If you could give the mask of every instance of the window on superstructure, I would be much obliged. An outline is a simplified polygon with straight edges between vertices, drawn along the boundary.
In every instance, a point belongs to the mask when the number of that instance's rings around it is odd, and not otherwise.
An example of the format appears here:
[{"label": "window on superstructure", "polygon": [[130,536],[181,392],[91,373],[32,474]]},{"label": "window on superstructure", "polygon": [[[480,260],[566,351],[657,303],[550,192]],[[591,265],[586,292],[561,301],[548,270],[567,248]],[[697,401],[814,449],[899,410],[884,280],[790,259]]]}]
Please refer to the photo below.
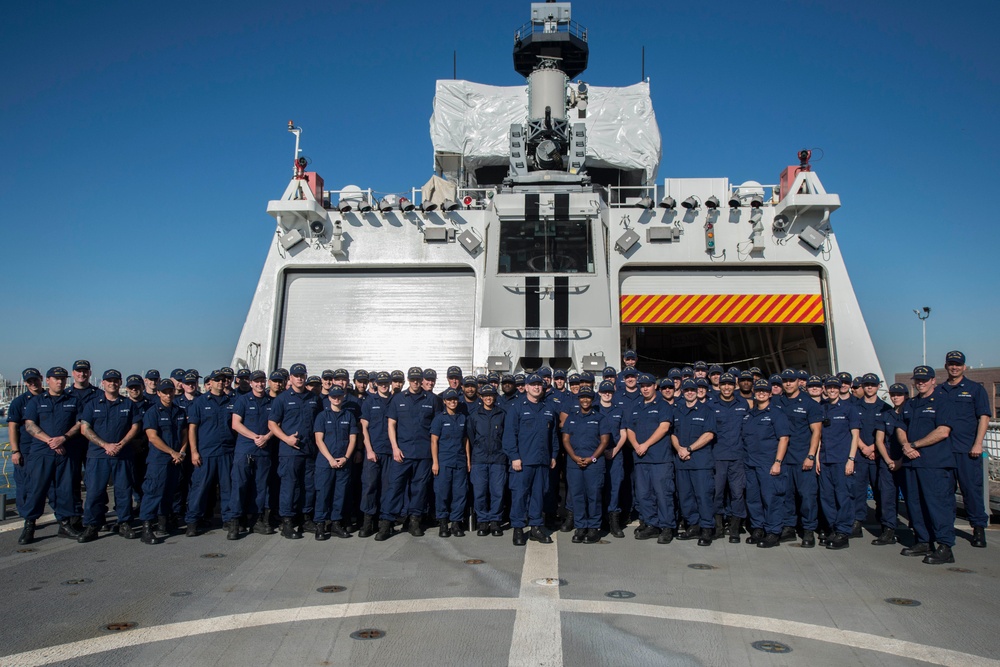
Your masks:
[{"label": "window on superstructure", "polygon": [[571,273],[590,273],[594,272],[593,245],[591,235],[591,223],[586,221],[501,221],[498,272],[504,274]]}]

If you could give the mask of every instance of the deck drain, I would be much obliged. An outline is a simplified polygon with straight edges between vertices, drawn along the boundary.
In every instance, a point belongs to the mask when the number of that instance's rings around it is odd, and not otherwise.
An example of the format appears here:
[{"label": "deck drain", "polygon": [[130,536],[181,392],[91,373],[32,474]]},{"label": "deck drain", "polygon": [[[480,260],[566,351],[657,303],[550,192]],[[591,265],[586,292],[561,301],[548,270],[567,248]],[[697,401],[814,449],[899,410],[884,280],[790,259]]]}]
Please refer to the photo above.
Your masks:
[{"label": "deck drain", "polygon": [[199,557],[206,559],[213,559],[224,558],[226,554],[218,553],[206,553],[208,554],[203,554]]},{"label": "deck drain", "polygon": [[905,598],[894,597],[892,598],[887,598],[885,601],[892,605],[913,607],[914,606],[919,606],[922,604],[918,600]]},{"label": "deck drain", "polygon": [[385,636],[385,632],[379,629],[370,628],[366,629],[362,629],[351,633],[350,638],[358,640],[371,640],[380,639]]},{"label": "deck drain", "polygon": [[20,553],[24,554],[29,553],[33,553],[37,551],[37,549],[33,548],[20,548],[16,550],[16,553]]},{"label": "deck drain", "polygon": [[975,571],[966,568],[958,567],[947,568],[949,571],[959,573],[975,573]]},{"label": "deck drain", "polygon": [[786,644],[773,640],[760,640],[752,643],[753,648],[760,651],[769,653],[782,654],[791,652],[792,649]]},{"label": "deck drain", "polygon": [[72,579],[62,582],[62,585],[70,586],[75,585],[80,585],[92,583],[92,580],[88,578],[81,578],[77,579]]},{"label": "deck drain", "polygon": [[548,577],[546,578],[541,578],[533,580],[533,583],[540,586],[551,587],[565,586],[568,582],[565,579]]},{"label": "deck drain", "polygon": [[712,570],[717,569],[716,567],[708,564],[698,563],[690,564],[687,567],[691,569],[698,570]]},{"label": "deck drain", "polygon": [[191,595],[192,593],[189,591],[177,591],[179,592],[174,592],[170,593],[170,596],[175,597],[186,597]]},{"label": "deck drain", "polygon": [[636,594],[633,592],[625,590],[613,590],[605,593],[606,597],[614,599],[630,599],[636,597]]},{"label": "deck drain", "polygon": [[130,621],[126,621],[122,622],[116,622],[105,625],[102,629],[111,632],[120,632],[130,630],[138,627],[138,623]]},{"label": "deck drain", "polygon": [[328,585],[317,588],[316,591],[322,593],[337,593],[342,592],[346,590],[346,586],[334,585]]},{"label": "deck drain", "polygon": [[475,565],[484,564],[485,561],[481,559],[471,558],[473,559],[468,559],[463,562],[466,564],[471,565]]}]

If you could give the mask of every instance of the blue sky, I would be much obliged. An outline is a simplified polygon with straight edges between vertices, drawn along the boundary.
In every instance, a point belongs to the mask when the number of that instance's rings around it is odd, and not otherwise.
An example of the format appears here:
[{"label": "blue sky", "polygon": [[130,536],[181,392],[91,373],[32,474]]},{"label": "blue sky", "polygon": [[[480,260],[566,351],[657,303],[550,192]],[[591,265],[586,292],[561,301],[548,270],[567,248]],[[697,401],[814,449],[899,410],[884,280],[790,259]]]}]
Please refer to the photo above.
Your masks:
[{"label": "blue sky", "polygon": [[[330,188],[352,183],[391,193],[423,184],[433,168],[428,126],[435,79],[452,77],[452,51],[458,51],[458,77],[501,86],[523,83],[511,66],[512,33],[529,18],[529,2],[495,3],[334,2],[297,5],[271,2],[209,3],[61,2],[8,4],[0,12],[0,157],[0,230],[6,294],[0,337],[0,373],[12,379],[26,364],[45,368],[84,356],[100,369],[215,368],[229,361],[274,231],[265,202],[281,195],[289,177],[293,140],[285,128],[289,118],[304,128],[303,148]],[[639,81],[641,46],[664,145],[659,178],[717,176],[774,183],[800,147],[820,147],[824,156],[813,165],[829,191],[840,194],[843,204],[832,220],[885,373],[908,370],[920,360],[920,325],[911,309],[929,305],[928,357],[939,366],[947,349],[961,348],[972,365],[1000,365],[992,268],[1000,234],[993,218],[1000,173],[998,125],[1000,54],[995,35],[1000,3],[969,1],[946,6],[925,1],[634,3],[574,2],[574,19],[588,27],[592,64],[581,78],[595,85],[627,85]]]}]

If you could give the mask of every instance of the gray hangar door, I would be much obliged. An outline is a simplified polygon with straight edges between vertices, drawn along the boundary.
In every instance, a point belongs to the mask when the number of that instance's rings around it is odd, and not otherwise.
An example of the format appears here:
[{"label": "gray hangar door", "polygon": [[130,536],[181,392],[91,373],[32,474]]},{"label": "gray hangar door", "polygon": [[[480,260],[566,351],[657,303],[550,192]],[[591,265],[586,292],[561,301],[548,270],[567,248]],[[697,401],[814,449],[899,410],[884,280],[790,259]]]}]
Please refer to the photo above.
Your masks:
[{"label": "gray hangar door", "polygon": [[405,370],[411,366],[436,369],[442,385],[445,370],[450,364],[472,369],[476,294],[476,278],[471,270],[435,270],[425,271],[353,271],[308,270],[286,272],[279,335],[277,366],[287,368],[294,363],[305,363],[310,374],[318,375],[325,369]]}]

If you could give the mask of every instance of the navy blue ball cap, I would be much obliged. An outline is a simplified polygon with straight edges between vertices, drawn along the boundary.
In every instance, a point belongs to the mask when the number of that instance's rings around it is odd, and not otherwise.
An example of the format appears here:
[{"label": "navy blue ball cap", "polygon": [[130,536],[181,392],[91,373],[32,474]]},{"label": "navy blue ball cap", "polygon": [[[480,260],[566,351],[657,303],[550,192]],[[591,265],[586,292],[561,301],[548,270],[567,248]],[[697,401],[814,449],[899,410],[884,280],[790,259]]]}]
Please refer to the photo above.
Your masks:
[{"label": "navy blue ball cap", "polygon": [[476,379],[477,385],[481,386],[488,383],[488,377],[484,374],[477,374]]},{"label": "navy blue ball cap", "polygon": [[860,388],[862,385],[862,378],[860,376],[853,378],[853,379],[851,383],[852,388],[855,389]]},{"label": "navy blue ball cap", "polygon": [[72,367],[72,371],[87,371],[91,370],[91,365],[89,361],[80,359],[73,362]]},{"label": "navy blue ball cap", "polygon": [[274,382],[283,381],[286,379],[284,374],[277,370],[270,374],[269,379],[271,381],[276,381]]},{"label": "navy blue ball cap", "polygon": [[256,370],[251,373],[249,379],[252,382],[261,382],[267,380],[267,375],[264,371],[260,370]]},{"label": "navy blue ball cap", "polygon": [[31,367],[22,370],[22,379],[25,381],[33,379],[41,379],[42,377],[40,372],[38,369]]},{"label": "navy blue ball cap", "polygon": [[[282,368],[277,368],[276,372],[281,374],[286,381],[290,376],[290,372],[288,369]],[[305,374],[304,370],[302,374]]]},{"label": "navy blue ball cap", "polygon": [[469,375],[471,376],[465,376],[462,381],[462,386],[477,386],[478,384],[475,376]]},{"label": "navy blue ball cap", "polygon": [[881,381],[878,375],[873,373],[867,373],[861,377],[862,385],[869,384],[880,385]]},{"label": "navy blue ball cap", "polygon": [[449,366],[446,372],[446,379],[460,379],[463,377],[462,373],[462,369],[458,366]]},{"label": "navy blue ball cap", "polygon": [[665,389],[674,389],[674,381],[669,378],[661,378],[657,384],[658,389],[662,390]]},{"label": "navy blue ball cap", "polygon": [[223,375],[229,377],[234,377],[235,375],[234,369],[230,367],[223,367],[218,371]]},{"label": "navy blue ball cap", "polygon": [[320,377],[313,375],[308,377],[305,384],[308,386],[319,385],[322,381]]},{"label": "navy blue ball cap", "polygon": [[843,384],[849,384],[853,382],[853,377],[850,373],[846,372],[838,372],[835,377]]},{"label": "navy blue ball cap", "polygon": [[728,371],[731,374],[735,377],[737,377],[740,375],[741,371],[739,368],[734,366],[729,368]]},{"label": "navy blue ball cap", "polygon": [[290,375],[307,375],[307,369],[305,364],[299,363],[295,363],[290,367],[289,372]]},{"label": "navy blue ball cap", "polygon": [[742,381],[748,380],[753,381],[754,377],[752,371],[748,370],[744,370],[739,373],[739,380]]},{"label": "navy blue ball cap", "polygon": [[168,379],[160,380],[156,386],[156,391],[159,393],[174,393],[175,389],[174,385],[172,381]]},{"label": "navy blue ball cap", "polygon": [[414,367],[410,367],[407,372],[407,380],[423,380],[423,370],[419,367]]},{"label": "navy blue ball cap", "polygon": [[161,376],[159,371],[155,369],[149,369],[145,375],[145,379],[155,381],[159,381]]},{"label": "navy blue ball cap", "polygon": [[509,374],[504,374],[501,378],[501,384],[507,384],[507,383],[511,384],[515,383],[515,379],[513,375]]},{"label": "navy blue ball cap", "polygon": [[552,371],[548,366],[544,366],[537,370],[537,374],[543,378],[552,378]]},{"label": "navy blue ball cap", "polygon": [[832,376],[826,379],[823,384],[824,388],[828,388],[833,387],[839,388],[842,384],[840,380],[836,376]]},{"label": "navy blue ball cap", "polygon": [[749,369],[750,372],[755,375],[764,375],[759,367],[754,366]]},{"label": "navy blue ball cap", "polygon": [[807,381],[810,376],[809,372],[803,369],[796,372],[796,379]]},{"label": "navy blue ball cap", "polygon": [[623,359],[636,359],[637,361],[637,355],[635,351],[633,350],[626,350],[623,355]]},{"label": "navy blue ball cap", "polygon": [[249,380],[251,375],[251,371],[247,368],[238,370],[236,374],[236,378],[243,380]]},{"label": "navy blue ball cap", "polygon": [[525,385],[539,384],[543,383],[543,379],[541,375],[536,373],[532,373],[525,378]]},{"label": "navy blue ball cap", "polygon": [[581,375],[577,373],[573,373],[569,375],[567,380],[568,384],[572,385],[576,384],[580,384],[582,380]]},{"label": "navy blue ball cap", "polygon": [[458,400],[459,396],[458,392],[454,389],[449,388],[443,392],[441,396],[442,400]]},{"label": "navy blue ball cap", "polygon": [[493,372],[487,374],[487,379],[488,383],[500,383],[500,374]]},{"label": "navy blue ball cap", "polygon": [[69,374],[66,369],[62,367],[57,366],[49,369],[46,373],[46,377],[61,378],[67,378]]},{"label": "navy blue ball cap", "polygon": [[322,371],[320,377],[324,380],[331,380],[335,379],[335,372],[331,369],[326,369]]},{"label": "navy blue ball cap", "polygon": [[812,375],[807,379],[806,384],[807,388],[810,387],[823,387],[823,381],[820,377],[816,375]]},{"label": "navy blue ball cap", "polygon": [[565,380],[567,376],[567,372],[563,369],[558,369],[553,372],[553,379],[561,379]]},{"label": "navy blue ball cap", "polygon": [[331,387],[328,395],[332,398],[337,397],[344,397],[346,394],[344,388],[337,385],[333,385],[335,386]]},{"label": "navy blue ball cap", "polygon": [[616,386],[614,382],[608,381],[603,381],[599,386],[599,393],[606,393],[608,392],[613,393],[616,391]]},{"label": "navy blue ball cap", "polygon": [[201,377],[197,369],[190,368],[192,369],[186,369],[185,374],[188,375],[192,374],[197,377]]},{"label": "navy blue ball cap", "polygon": [[697,371],[700,370],[708,370],[708,366],[706,362],[702,361],[696,361],[693,366],[693,369]]},{"label": "navy blue ball cap", "polygon": [[633,367],[626,367],[622,372],[623,378],[633,376],[638,376],[638,371]]},{"label": "navy blue ball cap", "polygon": [[588,371],[584,371],[586,372],[581,373],[580,378],[581,376],[581,382],[585,382],[592,385],[595,380],[594,374]]},{"label": "navy blue ball cap", "polygon": [[104,372],[102,376],[102,380],[107,381],[113,380],[118,381],[122,381],[122,375],[119,370],[113,369],[109,369]]},{"label": "navy blue ball cap", "polygon": [[708,372],[709,375],[718,374],[723,374],[723,369],[721,365],[716,364],[709,367]]},{"label": "navy blue ball cap", "polygon": [[685,366],[681,368],[681,373],[682,377],[692,377],[694,372],[693,367],[689,366]]},{"label": "navy blue ball cap", "polygon": [[947,353],[945,363],[946,365],[950,364],[963,365],[966,363],[966,358],[964,354],[960,351],[955,350]]},{"label": "navy blue ball cap", "polygon": [[680,368],[670,368],[667,374],[667,378],[674,379],[682,379],[682,374]]},{"label": "navy blue ball cap", "polygon": [[720,377],[719,384],[729,384],[736,385],[736,378],[733,374],[726,372],[728,373],[723,373]]},{"label": "navy blue ball cap", "polygon": [[384,371],[379,371],[375,376],[375,384],[389,384],[391,381],[391,377],[389,373]]},{"label": "navy blue ball cap", "polygon": [[893,383],[889,388],[887,393],[892,394],[909,395],[909,392],[906,386],[900,383]]},{"label": "navy blue ball cap", "polygon": [[170,374],[170,378],[177,381],[182,381],[185,374],[185,370],[178,368],[173,370]]},{"label": "navy blue ball cap", "polygon": [[392,381],[401,381],[399,382],[406,380],[405,375],[402,370],[392,370],[390,376]]},{"label": "navy blue ball cap", "polygon": [[753,389],[754,392],[764,391],[770,393],[771,389],[771,383],[767,380],[761,379],[754,382]]},{"label": "navy blue ball cap", "polygon": [[584,387],[579,390],[578,395],[577,393],[578,398],[588,398],[593,399],[595,395],[593,389],[590,387]]},{"label": "navy blue ball cap", "polygon": [[334,379],[341,380],[349,380],[350,376],[349,372],[343,368],[339,368],[334,370]]},{"label": "navy blue ball cap", "polygon": [[702,387],[707,388],[711,387],[709,381],[705,378],[696,378],[695,381],[697,387]]},{"label": "navy blue ball cap", "polygon": [[497,394],[496,389],[490,384],[486,384],[480,392],[480,396],[496,396]]},{"label": "navy blue ball cap", "polygon": [[779,374],[775,374],[768,378],[769,382],[773,385],[782,385],[782,378]]},{"label": "navy blue ball cap", "polygon": [[655,384],[655,379],[652,374],[646,373],[640,373],[638,379],[638,384],[643,385],[651,385]]},{"label": "navy blue ball cap", "polygon": [[516,386],[521,386],[525,384],[526,378],[526,374],[516,374],[514,377],[514,381]]},{"label": "navy blue ball cap", "polygon": [[603,369],[602,373],[602,377],[617,377],[617,371],[614,367],[608,366]]},{"label": "navy blue ball cap", "polygon": [[695,390],[697,389],[697,385],[695,381],[691,379],[685,379],[681,384],[681,391]]},{"label": "navy blue ball cap", "polygon": [[371,375],[367,370],[360,369],[356,370],[353,376],[354,381],[366,382],[370,381]]},{"label": "navy blue ball cap", "polygon": [[794,380],[798,379],[798,375],[796,371],[790,368],[786,368],[781,372],[780,376],[781,380]]},{"label": "navy blue ball cap", "polygon": [[144,385],[143,378],[139,375],[133,374],[126,377],[126,387],[143,387]]},{"label": "navy blue ball cap", "polygon": [[224,376],[221,372],[217,370],[213,370],[213,371],[209,373],[206,377],[206,381],[221,381]]},{"label": "navy blue ball cap", "polygon": [[914,368],[911,380],[927,380],[935,378],[935,372],[933,367],[921,365]]}]

